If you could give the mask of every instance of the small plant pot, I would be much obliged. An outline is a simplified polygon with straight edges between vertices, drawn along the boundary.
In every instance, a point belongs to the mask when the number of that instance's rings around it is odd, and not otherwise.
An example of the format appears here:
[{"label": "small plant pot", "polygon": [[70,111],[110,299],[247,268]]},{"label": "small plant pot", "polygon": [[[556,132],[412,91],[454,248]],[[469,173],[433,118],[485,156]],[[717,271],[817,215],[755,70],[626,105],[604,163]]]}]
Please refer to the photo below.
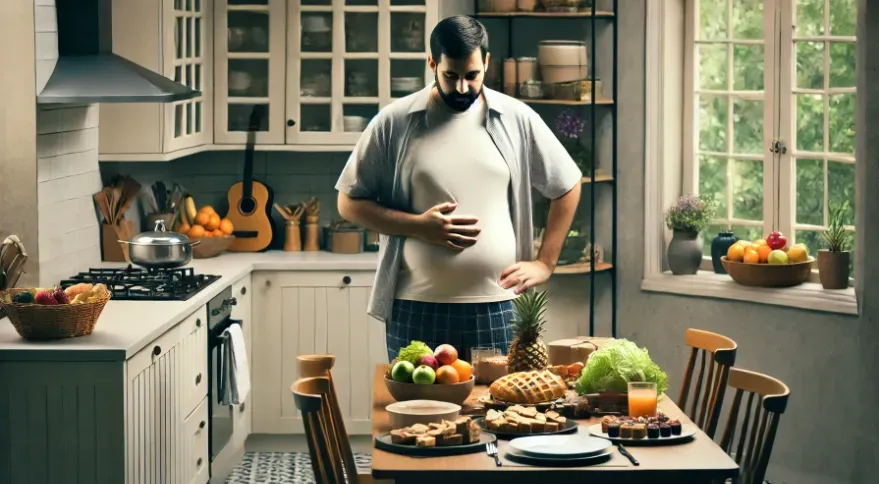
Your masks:
[{"label": "small plant pot", "polygon": [[844,289],[848,288],[849,282],[849,271],[850,251],[834,252],[824,249],[818,251],[817,257],[819,272],[819,278],[822,285],[825,289]]},{"label": "small plant pot", "polygon": [[696,274],[701,264],[703,251],[702,245],[702,241],[697,232],[689,232],[674,230],[673,237],[667,249],[667,256],[669,267],[674,275],[689,275]]}]

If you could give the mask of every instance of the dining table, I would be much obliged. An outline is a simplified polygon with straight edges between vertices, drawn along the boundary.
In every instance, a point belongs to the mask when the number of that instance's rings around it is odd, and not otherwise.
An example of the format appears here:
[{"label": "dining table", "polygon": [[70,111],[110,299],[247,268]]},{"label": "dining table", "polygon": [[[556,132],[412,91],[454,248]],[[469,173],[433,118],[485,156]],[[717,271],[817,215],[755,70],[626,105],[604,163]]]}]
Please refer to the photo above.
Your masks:
[{"label": "dining table", "polygon": [[[692,438],[681,443],[654,445],[623,444],[625,448],[640,462],[637,467],[615,448],[609,459],[583,467],[540,467],[518,463],[504,457],[509,445],[509,440],[497,439],[497,446],[502,465],[497,467],[495,460],[484,451],[465,455],[436,457],[408,456],[373,448],[371,469],[374,479],[393,480],[396,484],[415,483],[422,484],[501,483],[505,484],[582,482],[587,483],[639,483],[643,484],[668,483],[678,484],[724,482],[728,478],[738,477],[739,465],[700,429]],[[385,381],[388,364],[378,364],[374,373],[372,423],[373,439],[392,430],[385,407],[395,401],[388,391]],[[462,406],[461,415],[482,416],[485,410],[479,399],[488,392],[488,386],[476,385]],[[663,394],[658,403],[658,410],[673,418],[679,419],[684,426],[695,425],[672,400]],[[588,426],[601,422],[595,416],[585,419],[577,419],[578,424],[576,435],[589,436]]]}]

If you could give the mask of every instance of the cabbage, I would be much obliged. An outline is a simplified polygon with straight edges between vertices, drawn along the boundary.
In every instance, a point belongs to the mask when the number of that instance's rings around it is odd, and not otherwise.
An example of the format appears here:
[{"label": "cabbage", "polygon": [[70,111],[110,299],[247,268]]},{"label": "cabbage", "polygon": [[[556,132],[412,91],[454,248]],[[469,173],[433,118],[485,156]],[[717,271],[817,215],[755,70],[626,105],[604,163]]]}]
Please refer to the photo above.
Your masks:
[{"label": "cabbage", "polygon": [[409,345],[401,349],[398,354],[398,361],[408,361],[417,367],[419,362],[420,358],[426,355],[433,355],[433,350],[424,343],[420,341],[413,340]]},{"label": "cabbage", "polygon": [[589,356],[576,385],[577,392],[581,395],[591,393],[596,393],[603,390],[621,392],[626,392],[628,388],[627,383],[633,381],[640,381],[653,382],[657,384],[657,391],[660,395],[668,389],[667,376],[650,358],[646,348],[640,348],[634,343],[625,339],[616,339],[604,344]]}]

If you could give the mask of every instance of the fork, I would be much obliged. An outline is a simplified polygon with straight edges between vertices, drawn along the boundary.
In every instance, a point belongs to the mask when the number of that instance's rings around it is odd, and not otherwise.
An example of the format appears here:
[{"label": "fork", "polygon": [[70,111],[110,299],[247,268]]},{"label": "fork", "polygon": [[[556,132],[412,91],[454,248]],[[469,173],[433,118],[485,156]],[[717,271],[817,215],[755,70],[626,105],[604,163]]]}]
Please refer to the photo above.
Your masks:
[{"label": "fork", "polygon": [[496,442],[490,442],[486,444],[486,451],[489,456],[494,458],[495,462],[498,467],[502,466],[502,463],[498,456],[498,450]]}]

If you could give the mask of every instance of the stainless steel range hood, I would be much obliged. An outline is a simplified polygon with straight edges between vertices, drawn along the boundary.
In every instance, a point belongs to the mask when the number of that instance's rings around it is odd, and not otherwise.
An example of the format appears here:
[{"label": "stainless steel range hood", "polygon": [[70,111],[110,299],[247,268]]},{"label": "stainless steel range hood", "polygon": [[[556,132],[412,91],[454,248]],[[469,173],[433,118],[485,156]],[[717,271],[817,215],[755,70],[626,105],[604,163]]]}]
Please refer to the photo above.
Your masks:
[{"label": "stainless steel range hood", "polygon": [[111,0],[56,0],[59,57],[52,74],[44,88],[37,96],[37,103],[44,104],[123,103],[139,102],[160,103],[190,99],[201,95],[201,93],[112,53]]}]

